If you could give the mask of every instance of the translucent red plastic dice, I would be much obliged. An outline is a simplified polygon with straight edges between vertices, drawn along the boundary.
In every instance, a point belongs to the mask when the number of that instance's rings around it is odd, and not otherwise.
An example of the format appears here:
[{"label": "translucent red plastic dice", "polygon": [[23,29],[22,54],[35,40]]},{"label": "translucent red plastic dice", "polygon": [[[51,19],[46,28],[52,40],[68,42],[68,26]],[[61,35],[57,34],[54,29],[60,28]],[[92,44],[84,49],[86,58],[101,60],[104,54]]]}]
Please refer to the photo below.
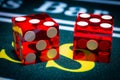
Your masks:
[{"label": "translucent red plastic dice", "polygon": [[20,17],[16,17],[12,18],[13,25],[12,30],[13,28],[13,34],[15,46],[15,51],[19,58],[22,62],[24,64],[32,64],[36,63],[36,58],[38,57],[39,60],[43,62],[45,61],[58,59],[59,57],[59,25],[49,16],[45,13],[40,13],[42,14],[36,14],[25,16]]},{"label": "translucent red plastic dice", "polygon": [[74,28],[74,48],[73,59],[78,60],[83,60],[99,62],[109,62],[110,60],[110,56],[112,44],[112,40],[113,26],[113,17],[109,15],[101,15],[93,14],[79,13],[77,17],[76,22]]}]

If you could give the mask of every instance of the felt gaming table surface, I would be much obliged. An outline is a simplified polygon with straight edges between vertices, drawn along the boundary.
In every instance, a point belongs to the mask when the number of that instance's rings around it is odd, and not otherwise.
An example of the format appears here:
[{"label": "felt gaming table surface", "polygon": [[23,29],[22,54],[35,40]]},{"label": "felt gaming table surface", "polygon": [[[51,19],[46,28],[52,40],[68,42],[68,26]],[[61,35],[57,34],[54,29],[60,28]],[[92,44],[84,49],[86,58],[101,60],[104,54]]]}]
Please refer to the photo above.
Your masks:
[{"label": "felt gaming table surface", "polygon": [[[120,47],[120,2],[116,0],[108,0],[104,1],[100,0],[53,0],[0,0],[0,80],[14,80],[12,79],[19,80],[119,80],[120,78],[120,51],[119,53]],[[16,16],[20,16],[32,14],[38,14],[42,12],[45,12],[51,16],[55,21],[59,23],[60,29],[60,58],[57,60],[53,60],[45,62],[38,63],[31,65],[22,65],[15,53],[12,44],[13,39],[12,34],[12,25],[11,18]],[[73,35],[74,25],[76,18],[76,16],[78,12],[100,14],[109,14],[113,16],[114,16],[114,29],[112,39],[112,50],[110,59],[110,63],[101,63],[86,61],[81,61],[73,60],[72,57],[73,53],[72,49],[73,43]]]}]

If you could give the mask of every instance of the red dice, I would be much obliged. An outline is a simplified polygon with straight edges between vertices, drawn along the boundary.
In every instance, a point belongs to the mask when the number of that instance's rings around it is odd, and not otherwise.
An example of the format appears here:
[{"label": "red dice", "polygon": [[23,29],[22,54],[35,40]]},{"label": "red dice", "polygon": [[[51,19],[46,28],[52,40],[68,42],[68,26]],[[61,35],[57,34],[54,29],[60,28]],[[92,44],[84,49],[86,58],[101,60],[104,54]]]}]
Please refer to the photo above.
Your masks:
[{"label": "red dice", "polygon": [[106,62],[106,63],[110,61],[110,56],[112,44],[112,40],[113,26],[113,17],[109,15],[101,15],[93,14],[79,13],[77,17],[76,22],[74,28],[74,48],[73,46],[74,51],[73,55],[73,59],[78,60],[83,60],[99,62]]},{"label": "red dice", "polygon": [[43,62],[45,61],[58,59],[59,57],[59,25],[49,16],[45,13],[40,13],[42,14],[36,14],[25,16],[20,17],[16,17],[12,18],[13,25],[12,30],[13,28],[13,34],[15,46],[15,51],[17,55],[24,65],[25,64],[32,64],[36,63],[36,58],[40,58],[38,59]]}]

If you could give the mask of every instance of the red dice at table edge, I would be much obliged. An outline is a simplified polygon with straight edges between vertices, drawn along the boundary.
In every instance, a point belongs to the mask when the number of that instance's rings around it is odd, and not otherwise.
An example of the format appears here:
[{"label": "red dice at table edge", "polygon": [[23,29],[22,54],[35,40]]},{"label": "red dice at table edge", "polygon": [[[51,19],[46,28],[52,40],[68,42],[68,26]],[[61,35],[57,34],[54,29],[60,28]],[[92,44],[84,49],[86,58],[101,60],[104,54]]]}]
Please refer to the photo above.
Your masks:
[{"label": "red dice at table edge", "polygon": [[26,65],[29,64],[35,64],[37,62],[37,58],[38,58],[40,62],[44,62],[50,60],[55,60],[59,58],[59,43],[60,45],[59,41],[60,37],[59,36],[59,26],[50,16],[45,13],[40,13],[42,14],[34,14],[26,16],[14,17],[12,18],[13,28],[12,26],[14,40],[15,46],[14,44],[15,51],[18,57],[22,62],[22,63]]}]

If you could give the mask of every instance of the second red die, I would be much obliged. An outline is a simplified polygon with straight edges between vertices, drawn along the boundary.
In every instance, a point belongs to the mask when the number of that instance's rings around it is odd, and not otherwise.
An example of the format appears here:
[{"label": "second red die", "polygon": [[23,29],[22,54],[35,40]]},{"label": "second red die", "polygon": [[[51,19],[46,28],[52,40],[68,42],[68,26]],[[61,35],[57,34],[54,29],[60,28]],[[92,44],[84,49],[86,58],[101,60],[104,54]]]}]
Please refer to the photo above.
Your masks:
[{"label": "second red die", "polygon": [[110,60],[110,55],[112,47],[112,41],[113,25],[113,17],[109,15],[101,15],[93,14],[79,13],[77,17],[76,22],[74,28],[74,50],[73,59],[80,60],[94,61],[99,62],[109,62]]}]

